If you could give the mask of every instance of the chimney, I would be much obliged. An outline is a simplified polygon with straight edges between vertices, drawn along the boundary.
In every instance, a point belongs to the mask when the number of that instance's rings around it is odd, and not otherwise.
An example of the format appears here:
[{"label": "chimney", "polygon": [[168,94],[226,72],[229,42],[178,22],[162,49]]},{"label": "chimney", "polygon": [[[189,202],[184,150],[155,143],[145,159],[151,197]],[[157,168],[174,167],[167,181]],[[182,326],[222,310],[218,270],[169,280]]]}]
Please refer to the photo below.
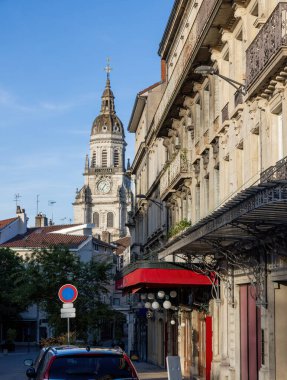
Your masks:
[{"label": "chimney", "polygon": [[163,59],[161,59],[161,78],[162,82],[165,82],[166,80],[166,61]]},{"label": "chimney", "polygon": [[22,208],[18,205],[17,204],[16,213],[19,219],[19,234],[25,234],[27,231],[27,227],[28,217],[26,216],[25,209],[20,209]]},{"label": "chimney", "polygon": [[102,234],[102,238],[101,240],[109,244],[110,242],[110,233],[107,231],[103,231]]},{"label": "chimney", "polygon": [[47,215],[41,214],[43,213],[38,213],[38,215],[36,215],[35,220],[35,227],[44,227],[48,226],[48,220],[46,216]]}]

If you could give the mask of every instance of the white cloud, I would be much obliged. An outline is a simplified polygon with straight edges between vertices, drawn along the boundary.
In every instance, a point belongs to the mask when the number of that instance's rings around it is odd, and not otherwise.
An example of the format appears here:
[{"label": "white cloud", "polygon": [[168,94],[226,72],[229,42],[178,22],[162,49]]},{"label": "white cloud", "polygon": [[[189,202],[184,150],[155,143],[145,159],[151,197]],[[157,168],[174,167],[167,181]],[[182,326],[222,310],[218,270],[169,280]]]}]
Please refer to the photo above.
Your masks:
[{"label": "white cloud", "polygon": [[99,97],[98,93],[94,92],[83,94],[79,94],[76,98],[63,101],[52,102],[48,100],[42,100],[35,104],[30,105],[24,104],[22,100],[17,98],[14,94],[0,87],[0,106],[16,110],[18,111],[34,113],[46,111],[51,112],[61,112],[65,111],[70,110],[77,107],[82,106]]}]

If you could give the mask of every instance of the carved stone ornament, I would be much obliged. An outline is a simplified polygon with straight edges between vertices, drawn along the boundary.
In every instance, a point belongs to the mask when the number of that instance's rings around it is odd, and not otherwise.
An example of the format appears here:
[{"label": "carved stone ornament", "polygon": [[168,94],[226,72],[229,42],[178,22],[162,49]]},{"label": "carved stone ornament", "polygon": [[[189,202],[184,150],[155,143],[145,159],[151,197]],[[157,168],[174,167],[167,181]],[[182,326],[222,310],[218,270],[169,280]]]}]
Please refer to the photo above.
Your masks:
[{"label": "carved stone ornament", "polygon": [[216,136],[211,143],[211,144],[213,151],[213,158],[216,160],[218,158],[219,148],[219,138],[220,137]]},{"label": "carved stone ornament", "polygon": [[243,145],[244,147],[243,143],[243,139],[242,137],[236,145],[235,145],[237,149],[243,150]]},{"label": "carved stone ornament", "polygon": [[194,102],[194,99],[190,97],[186,96],[184,98],[183,106],[189,108],[191,108]]},{"label": "carved stone ornament", "polygon": [[194,173],[196,178],[197,178],[200,172],[200,159],[197,159],[193,164]]},{"label": "carved stone ornament", "polygon": [[177,130],[181,127],[181,120],[173,118],[172,121],[172,129]]},{"label": "carved stone ornament", "polygon": [[209,150],[208,148],[204,150],[202,154],[203,167],[205,171],[206,170],[209,162]]},{"label": "carved stone ornament", "polygon": [[257,123],[256,124],[256,125],[250,129],[251,133],[257,135],[259,135],[260,131],[260,126],[259,122]]}]

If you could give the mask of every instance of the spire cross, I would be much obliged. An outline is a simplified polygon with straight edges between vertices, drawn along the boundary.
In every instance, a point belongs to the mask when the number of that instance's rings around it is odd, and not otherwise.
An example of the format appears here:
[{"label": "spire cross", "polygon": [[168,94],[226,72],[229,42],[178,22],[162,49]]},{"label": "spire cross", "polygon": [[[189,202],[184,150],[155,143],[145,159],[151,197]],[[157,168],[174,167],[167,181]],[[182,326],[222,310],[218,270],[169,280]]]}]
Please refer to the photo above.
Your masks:
[{"label": "spire cross", "polygon": [[109,79],[109,75],[112,70],[111,66],[110,65],[110,60],[111,59],[107,58],[107,64],[105,68],[103,69],[105,70],[107,74],[107,78]]}]

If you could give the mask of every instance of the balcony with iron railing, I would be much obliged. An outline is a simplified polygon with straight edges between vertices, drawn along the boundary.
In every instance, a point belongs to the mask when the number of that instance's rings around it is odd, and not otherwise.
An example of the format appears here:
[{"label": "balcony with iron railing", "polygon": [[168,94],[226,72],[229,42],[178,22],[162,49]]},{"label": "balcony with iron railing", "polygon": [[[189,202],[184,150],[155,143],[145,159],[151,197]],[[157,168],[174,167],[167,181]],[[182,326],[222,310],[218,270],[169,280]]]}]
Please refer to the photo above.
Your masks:
[{"label": "balcony with iron railing", "polygon": [[167,164],[165,169],[160,179],[160,196],[163,200],[170,191],[174,191],[179,183],[185,178],[190,177],[191,173],[191,164],[187,157],[187,152],[184,150],[180,150],[171,162]]},{"label": "balcony with iron railing", "polygon": [[269,75],[276,74],[282,65],[286,66],[287,50],[287,2],[280,2],[276,7],[270,16],[246,51],[246,60],[247,64],[246,69],[246,85],[248,89],[248,93],[254,92],[257,87],[262,87],[265,81],[271,80]]},{"label": "balcony with iron railing", "polygon": [[275,165],[270,167],[261,173],[260,178],[260,183],[263,184],[269,182],[287,182],[287,157],[285,157],[278,161],[277,161]]}]

